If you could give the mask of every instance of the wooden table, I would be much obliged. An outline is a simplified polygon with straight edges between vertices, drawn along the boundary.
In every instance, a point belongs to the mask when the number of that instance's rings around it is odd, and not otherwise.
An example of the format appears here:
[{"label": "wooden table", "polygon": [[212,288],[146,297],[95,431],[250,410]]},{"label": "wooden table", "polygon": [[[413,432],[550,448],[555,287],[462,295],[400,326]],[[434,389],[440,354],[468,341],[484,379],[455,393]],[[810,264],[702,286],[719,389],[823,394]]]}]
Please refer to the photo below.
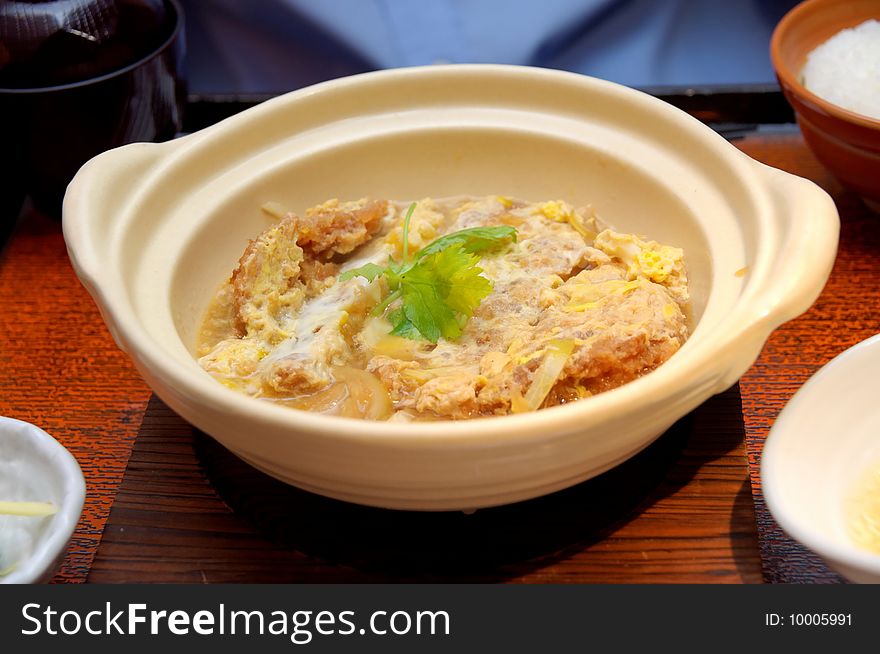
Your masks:
[{"label": "wooden table", "polygon": [[783,535],[769,516],[762,499],[758,466],[763,440],[777,413],[802,383],[835,354],[880,330],[880,241],[877,221],[816,162],[796,132],[773,135],[754,134],[735,144],[759,160],[814,180],[833,195],[842,216],[841,251],[827,288],[810,312],[777,330],[739,386],[707,402],[637,458],[606,475],[554,496],[473,515],[403,513],[358,507],[318,497],[280,485],[241,463],[205,436],[199,434],[155,399],[109,336],[92,301],[76,280],[67,258],[58,223],[32,212],[24,217],[0,257],[0,414],[32,422],[47,430],[71,450],[85,470],[88,492],[83,516],[56,582],[181,581],[421,581],[428,580],[546,582],[839,582],[823,564]]}]

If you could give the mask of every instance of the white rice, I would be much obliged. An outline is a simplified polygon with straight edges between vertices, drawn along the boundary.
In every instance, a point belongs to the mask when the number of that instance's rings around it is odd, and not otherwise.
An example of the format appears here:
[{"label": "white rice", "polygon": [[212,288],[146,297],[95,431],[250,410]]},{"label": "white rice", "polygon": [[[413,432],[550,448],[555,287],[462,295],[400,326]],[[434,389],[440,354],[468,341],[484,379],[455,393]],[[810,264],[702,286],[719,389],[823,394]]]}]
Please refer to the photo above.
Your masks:
[{"label": "white rice", "polygon": [[801,74],[804,85],[811,91],[825,100],[844,108],[880,120],[880,21],[869,20],[853,28],[842,30],[810,53]]}]

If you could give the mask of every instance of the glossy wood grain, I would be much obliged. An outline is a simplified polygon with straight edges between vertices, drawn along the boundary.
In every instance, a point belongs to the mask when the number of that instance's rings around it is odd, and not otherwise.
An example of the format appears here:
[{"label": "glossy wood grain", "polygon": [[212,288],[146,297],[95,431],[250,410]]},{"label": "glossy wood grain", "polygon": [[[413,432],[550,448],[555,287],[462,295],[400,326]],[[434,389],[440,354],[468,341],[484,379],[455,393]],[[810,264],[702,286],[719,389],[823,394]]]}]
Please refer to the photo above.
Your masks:
[{"label": "glossy wood grain", "polygon": [[92,300],[76,278],[69,262],[58,222],[35,212],[26,212],[13,238],[0,255],[0,414],[36,424],[64,444],[78,460],[86,478],[86,497],[84,511],[66,559],[55,581],[84,582],[115,494],[122,477],[150,393],[124,354],[116,348]]},{"label": "glossy wood grain", "polygon": [[880,216],[870,213],[854,194],[844,190],[811,154],[798,134],[746,138],[736,145],[761,162],[799,174],[819,184],[832,195],[841,216],[841,231],[838,255],[830,278],[820,298],[806,314],[776,330],[767,343],[759,359],[741,380],[742,399],[753,490],[766,580],[774,582],[832,582],[840,580],[817,557],[785,536],[768,513],[761,492],[759,471],[760,455],[764,439],[777,415],[795,392],[816,370],[842,351],[862,340],[880,332]]},{"label": "glossy wood grain", "polygon": [[434,513],[381,510],[323,498],[279,483],[238,460],[208,437],[199,434],[157,400],[151,401],[89,578],[93,582],[374,582],[427,581],[557,583],[705,582],[728,583],[761,581],[760,560],[743,446],[743,430],[738,389],[733,389],[708,401],[643,452],[617,468],[593,480],[543,498],[466,515],[460,512]]}]

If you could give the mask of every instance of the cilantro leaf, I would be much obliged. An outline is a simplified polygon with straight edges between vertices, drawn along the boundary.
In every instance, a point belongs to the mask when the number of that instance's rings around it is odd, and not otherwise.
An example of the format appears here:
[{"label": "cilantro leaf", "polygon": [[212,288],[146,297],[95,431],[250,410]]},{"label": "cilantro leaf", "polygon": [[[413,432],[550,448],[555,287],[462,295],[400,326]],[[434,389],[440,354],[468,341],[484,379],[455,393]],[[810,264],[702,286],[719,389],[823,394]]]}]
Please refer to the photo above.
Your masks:
[{"label": "cilantro leaf", "polygon": [[482,299],[492,292],[492,283],[481,275],[482,269],[477,266],[479,258],[464,251],[462,243],[457,243],[442,250],[420,258],[399,276],[402,314],[398,310],[392,313],[393,333],[410,338],[417,337],[413,330],[426,340],[435,343],[442,337],[452,341],[460,335],[466,318],[472,316]]},{"label": "cilantro leaf", "polygon": [[391,334],[413,340],[418,340],[423,338],[420,332],[406,316],[403,307],[401,306],[389,313],[388,317],[393,327]]},{"label": "cilantro leaf", "polygon": [[346,271],[339,276],[338,281],[346,281],[358,276],[363,277],[370,282],[374,281],[379,276],[384,274],[386,269],[374,263],[368,263],[357,268]]},{"label": "cilantro leaf", "polygon": [[500,225],[469,228],[457,231],[438,238],[422,249],[416,255],[416,259],[441,251],[455,244],[461,244],[463,251],[470,253],[477,253],[497,248],[501,241],[509,240],[516,241],[516,229],[507,225]]},{"label": "cilantro leaf", "polygon": [[459,243],[421,259],[417,265],[426,267],[431,271],[433,282],[447,305],[455,312],[470,318],[483,299],[491,293],[493,287],[490,281],[481,275],[482,269],[478,267],[479,258],[465,251],[463,245]]},{"label": "cilantro leaf", "polygon": [[377,315],[392,307],[388,315],[392,325],[391,334],[415,340],[424,339],[436,344],[441,336],[451,341],[460,336],[468,318],[472,316],[482,300],[492,292],[492,283],[481,275],[477,253],[486,252],[516,239],[516,229],[505,225],[465,229],[440,237],[419,251],[409,261],[407,244],[409,224],[416,204],[412,203],[409,207],[404,220],[403,260],[399,262],[390,257],[385,268],[371,262],[338,276],[340,282],[360,276],[371,282],[382,276],[390,292],[374,308],[372,314]]},{"label": "cilantro leaf", "polygon": [[450,340],[460,336],[461,330],[455,318],[455,314],[443,300],[429,271],[421,267],[417,267],[406,274],[407,279],[402,284],[402,306],[406,318],[418,331],[424,339],[434,343],[438,341],[441,335]]}]

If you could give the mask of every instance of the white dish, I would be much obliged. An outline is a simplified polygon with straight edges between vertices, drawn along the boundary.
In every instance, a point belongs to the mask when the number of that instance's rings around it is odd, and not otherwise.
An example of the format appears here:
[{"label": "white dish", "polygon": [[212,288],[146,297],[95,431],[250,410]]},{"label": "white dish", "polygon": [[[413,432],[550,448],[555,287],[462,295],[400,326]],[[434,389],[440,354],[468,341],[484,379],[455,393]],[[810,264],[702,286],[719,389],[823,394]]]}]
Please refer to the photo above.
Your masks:
[{"label": "white dish", "polygon": [[[641,450],[689,410],[732,385],[753,362],[772,329],[806,310],[820,293],[835,257],[839,224],[834,203],[816,184],[755,162],[694,118],[651,96],[609,82],[551,70],[504,66],[461,65],[390,70],[337,80],[284,95],[185,138],[162,144],[135,144],[105,153],[85,165],[68,189],[64,205],[64,234],[74,267],[95,300],[119,346],[128,353],[147,382],[171,408],[251,464],[284,481],[321,494],[365,504],[402,509],[470,509],[522,500],[567,487],[603,472]],[[454,422],[380,423],[312,414],[266,403],[225,388],[201,369],[193,356],[196,331],[209,301],[246,246],[268,224],[258,207],[270,200],[297,211],[330,198],[411,198],[500,194],[531,200],[562,199],[576,205],[592,204],[604,220],[618,229],[684,248],[696,323],[690,341],[664,365],[634,382],[585,400],[528,414]]]},{"label": "white dish", "polygon": [[20,502],[48,502],[58,507],[54,515],[43,517],[31,517],[0,515],[0,569],[12,569],[5,575],[0,577],[0,583],[16,584],[45,582],[51,579],[64,557],[67,547],[81,514],[85,495],[85,484],[81,470],[73,456],[49,434],[31,424],[10,418],[0,417],[0,500]]},{"label": "white dish", "polygon": [[880,403],[877,392],[880,367],[880,335],[876,335],[845,351],[822,368],[797,392],[777,418],[766,440],[761,461],[762,487],[767,506],[778,523],[789,535],[824,558],[830,566],[852,581],[880,584],[880,555],[857,548],[847,532],[845,506],[858,481],[871,467],[880,465]]}]

